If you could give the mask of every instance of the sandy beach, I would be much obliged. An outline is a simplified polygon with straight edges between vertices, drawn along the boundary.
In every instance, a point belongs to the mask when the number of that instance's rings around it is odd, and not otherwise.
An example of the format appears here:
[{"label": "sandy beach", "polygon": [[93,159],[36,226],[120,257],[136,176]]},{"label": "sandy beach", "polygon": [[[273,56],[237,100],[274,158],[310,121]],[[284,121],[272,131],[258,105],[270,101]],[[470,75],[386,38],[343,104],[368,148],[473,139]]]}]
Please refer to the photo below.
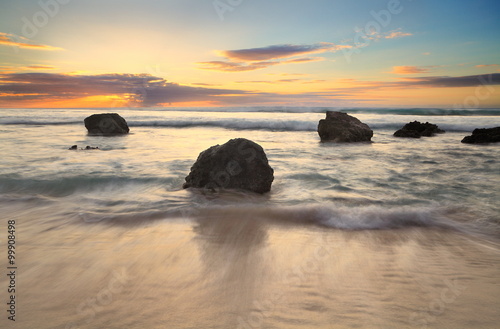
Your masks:
[{"label": "sandy beach", "polygon": [[[348,231],[272,222],[265,218],[245,217],[236,219],[230,213],[226,216],[199,217],[193,223],[182,219],[147,223],[76,223],[63,227],[52,228],[53,234],[47,235],[50,226],[41,226],[28,218],[19,219],[20,254],[19,284],[19,320],[24,328],[160,328],[379,328],[494,328],[500,317],[496,307],[500,290],[498,284],[500,255],[497,245],[452,231],[422,228],[370,231]],[[37,235],[37,240],[27,241],[21,237]]]}]

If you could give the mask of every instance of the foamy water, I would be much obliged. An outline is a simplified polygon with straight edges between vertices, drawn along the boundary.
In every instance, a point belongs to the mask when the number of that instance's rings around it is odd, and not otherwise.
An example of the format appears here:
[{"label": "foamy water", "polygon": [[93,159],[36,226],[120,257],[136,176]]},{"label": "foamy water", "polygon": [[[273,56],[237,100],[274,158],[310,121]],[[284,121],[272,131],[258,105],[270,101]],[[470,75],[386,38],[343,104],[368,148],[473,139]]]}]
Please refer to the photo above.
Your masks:
[{"label": "foamy water", "polygon": [[[16,219],[18,254],[17,328],[467,328],[494,328],[500,319],[499,248],[500,203],[500,150],[498,145],[461,145],[460,140],[475,128],[500,126],[498,110],[466,111],[454,116],[444,109],[397,110],[351,109],[351,113],[374,129],[373,143],[349,144],[320,143],[315,129],[324,109],[231,109],[202,112],[187,109],[134,111],[125,109],[117,110],[131,125],[131,135],[119,137],[87,136],[82,118],[110,110],[0,110],[0,206],[2,210],[2,232],[7,232],[6,220]],[[276,174],[270,194],[257,195],[236,191],[207,192],[182,189],[182,183],[199,153],[209,147],[237,137],[248,138],[262,145]],[[395,130],[412,120],[433,122],[449,132],[431,138],[401,139],[391,136]],[[99,146],[99,150],[66,150],[73,144]],[[11,325],[4,315],[0,323]]]}]

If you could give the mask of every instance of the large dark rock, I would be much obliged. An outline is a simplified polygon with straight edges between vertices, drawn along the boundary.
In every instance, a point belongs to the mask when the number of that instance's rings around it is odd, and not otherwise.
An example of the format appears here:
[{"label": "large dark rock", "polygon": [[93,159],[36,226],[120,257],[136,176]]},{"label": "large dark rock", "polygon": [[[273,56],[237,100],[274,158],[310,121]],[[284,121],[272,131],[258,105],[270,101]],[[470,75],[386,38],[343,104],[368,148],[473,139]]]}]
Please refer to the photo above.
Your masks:
[{"label": "large dark rock", "polygon": [[85,126],[87,129],[89,134],[94,135],[113,135],[126,134],[130,131],[127,123],[123,117],[116,113],[104,113],[102,114],[94,114],[84,119]]},{"label": "large dark rock", "polygon": [[200,153],[189,174],[185,179],[184,188],[194,187],[197,188],[204,188],[213,190],[221,188],[238,189],[247,190],[258,193],[264,193],[270,191],[271,185],[273,181],[273,169],[269,166],[267,157],[262,147],[255,143],[249,140],[241,138],[233,139],[222,145],[215,145]]},{"label": "large dark rock", "polygon": [[497,127],[493,128],[479,128],[474,130],[471,136],[467,136],[463,138],[462,143],[491,143],[500,142],[500,127]]},{"label": "large dark rock", "polygon": [[444,133],[445,131],[440,129],[437,125],[426,122],[427,123],[421,123],[418,121],[414,121],[407,124],[401,129],[400,129],[393,134],[397,137],[419,138],[422,136],[426,136],[428,137],[433,136],[437,133]]},{"label": "large dark rock", "polygon": [[322,141],[345,142],[361,142],[370,141],[373,135],[373,131],[365,124],[356,118],[345,113],[342,112],[326,111],[326,119],[320,119],[318,126],[318,133]]}]

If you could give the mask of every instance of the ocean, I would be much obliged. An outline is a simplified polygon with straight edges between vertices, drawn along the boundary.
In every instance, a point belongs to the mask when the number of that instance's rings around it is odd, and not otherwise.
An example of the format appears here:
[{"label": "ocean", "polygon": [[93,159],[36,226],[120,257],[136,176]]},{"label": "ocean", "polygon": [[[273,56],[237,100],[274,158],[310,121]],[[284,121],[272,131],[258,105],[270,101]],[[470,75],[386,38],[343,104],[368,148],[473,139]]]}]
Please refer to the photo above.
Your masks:
[{"label": "ocean", "polygon": [[[3,306],[1,328],[402,328],[498,328],[500,316],[500,144],[472,145],[459,142],[474,129],[500,126],[500,109],[417,109],[249,107],[235,108],[167,108],[145,109],[0,109],[0,255],[3,273],[0,283],[0,301]],[[271,192],[261,195],[237,191],[209,191],[181,188],[200,151],[238,137],[250,139],[263,147],[275,174]],[[349,144],[321,143],[315,128],[327,110],[341,110],[360,119],[374,130],[373,142]],[[93,113],[117,112],[127,120],[131,131],[127,136],[88,136],[82,120]],[[406,123],[416,120],[436,124],[447,133],[418,139],[396,138],[392,134]],[[67,150],[73,145],[99,147],[95,150]],[[14,281],[14,292],[7,292]],[[8,274],[15,270],[14,280]],[[14,308],[15,322],[10,317]]]}]

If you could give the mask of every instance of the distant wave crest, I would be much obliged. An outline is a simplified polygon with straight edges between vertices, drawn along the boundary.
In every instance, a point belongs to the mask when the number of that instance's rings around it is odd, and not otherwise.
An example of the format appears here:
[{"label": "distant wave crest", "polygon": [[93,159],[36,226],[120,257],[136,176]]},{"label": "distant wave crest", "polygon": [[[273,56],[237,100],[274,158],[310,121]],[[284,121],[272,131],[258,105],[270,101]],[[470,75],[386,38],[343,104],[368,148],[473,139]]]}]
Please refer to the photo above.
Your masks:
[{"label": "distant wave crest", "polygon": [[[193,120],[189,119],[181,120],[170,120],[166,119],[154,120],[129,120],[127,124],[131,127],[151,127],[180,128],[203,127],[220,128],[236,130],[254,130],[277,131],[306,131],[313,132],[317,130],[318,121],[314,120],[307,121],[303,120],[271,119],[254,119],[226,118],[224,119],[205,119]],[[50,121],[25,120],[21,121],[0,121],[0,124],[7,125],[28,125],[33,126],[56,125],[69,125],[82,124],[82,122],[68,121]],[[457,123],[439,124],[439,127],[447,131],[454,132],[469,132],[479,127],[472,123],[464,122],[459,124]],[[399,122],[379,122],[375,123],[365,122],[374,130],[380,129],[395,130],[400,129],[406,122],[401,121]]]}]

